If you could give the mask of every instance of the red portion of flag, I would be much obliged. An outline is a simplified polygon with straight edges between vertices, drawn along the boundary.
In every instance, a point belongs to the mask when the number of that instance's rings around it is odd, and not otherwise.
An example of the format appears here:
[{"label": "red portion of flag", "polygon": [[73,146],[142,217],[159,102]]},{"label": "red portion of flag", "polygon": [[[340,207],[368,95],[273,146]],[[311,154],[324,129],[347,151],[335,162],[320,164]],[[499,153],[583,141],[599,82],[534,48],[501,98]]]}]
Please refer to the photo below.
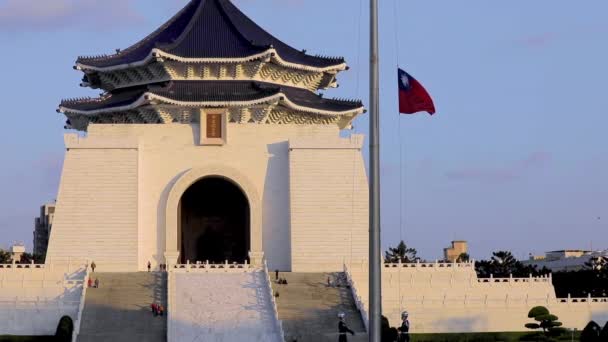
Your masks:
[{"label": "red portion of flag", "polygon": [[425,111],[432,115],[436,112],[434,104],[432,99],[424,87],[419,82],[406,72],[398,68],[399,96],[399,112],[403,114],[413,114],[418,112]]}]

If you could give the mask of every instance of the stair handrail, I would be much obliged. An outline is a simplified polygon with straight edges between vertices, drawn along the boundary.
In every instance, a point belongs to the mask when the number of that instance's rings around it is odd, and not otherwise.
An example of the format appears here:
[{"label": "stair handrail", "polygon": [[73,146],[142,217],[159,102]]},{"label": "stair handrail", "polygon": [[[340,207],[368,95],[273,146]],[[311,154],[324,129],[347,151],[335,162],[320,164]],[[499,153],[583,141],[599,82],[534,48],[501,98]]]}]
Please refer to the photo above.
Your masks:
[{"label": "stair handrail", "polygon": [[351,293],[355,301],[356,306],[360,313],[365,327],[366,331],[369,331],[368,320],[368,314],[366,309],[362,297],[358,293],[355,280],[351,276],[348,266],[344,263],[344,271],[349,286],[351,290]]},{"label": "stair handrail", "polygon": [[81,325],[82,315],[84,309],[86,294],[88,286],[89,272],[89,263],[90,262],[86,261],[85,268],[85,274],[84,279],[82,283],[83,289],[80,298],[80,302],[78,307],[78,311],[76,320],[74,324],[74,328],[72,336],[72,342],[76,342],[78,334],[79,334]]},{"label": "stair handrail", "polygon": [[285,340],[285,335],[283,327],[283,322],[279,319],[277,306],[271,281],[269,274],[266,260],[264,260],[264,270],[265,278],[272,304],[275,324],[276,324],[276,328],[278,333],[281,338],[281,342]]}]

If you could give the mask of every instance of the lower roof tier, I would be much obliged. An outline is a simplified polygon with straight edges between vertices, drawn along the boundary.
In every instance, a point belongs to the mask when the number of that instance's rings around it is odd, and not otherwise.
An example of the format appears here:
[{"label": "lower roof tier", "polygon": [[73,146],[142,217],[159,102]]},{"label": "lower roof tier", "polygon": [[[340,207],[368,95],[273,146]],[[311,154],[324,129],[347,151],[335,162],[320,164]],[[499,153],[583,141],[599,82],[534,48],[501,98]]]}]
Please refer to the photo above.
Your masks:
[{"label": "lower roof tier", "polygon": [[245,81],[173,81],[168,83],[123,89],[106,94],[99,98],[90,98],[62,101],[58,110],[68,116],[68,127],[85,130],[89,123],[187,123],[195,121],[196,111],[212,108],[226,108],[230,113],[230,121],[244,123],[271,123],[328,124],[336,124],[342,128],[347,128],[355,117],[365,111],[360,101],[328,99],[308,90],[265,83]]}]

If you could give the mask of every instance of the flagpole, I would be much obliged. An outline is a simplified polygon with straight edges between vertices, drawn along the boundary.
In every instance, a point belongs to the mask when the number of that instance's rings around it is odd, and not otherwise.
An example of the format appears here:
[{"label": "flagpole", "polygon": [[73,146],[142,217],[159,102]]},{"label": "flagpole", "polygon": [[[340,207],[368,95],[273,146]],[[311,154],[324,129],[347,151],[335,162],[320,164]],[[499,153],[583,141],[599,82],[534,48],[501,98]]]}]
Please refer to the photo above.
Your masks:
[{"label": "flagpole", "polygon": [[370,106],[369,111],[370,133],[370,174],[369,197],[369,286],[369,342],[381,342],[381,263],[380,256],[381,252],[380,237],[380,184],[379,149],[380,145],[379,132],[379,60],[378,27],[378,0],[370,0]]}]

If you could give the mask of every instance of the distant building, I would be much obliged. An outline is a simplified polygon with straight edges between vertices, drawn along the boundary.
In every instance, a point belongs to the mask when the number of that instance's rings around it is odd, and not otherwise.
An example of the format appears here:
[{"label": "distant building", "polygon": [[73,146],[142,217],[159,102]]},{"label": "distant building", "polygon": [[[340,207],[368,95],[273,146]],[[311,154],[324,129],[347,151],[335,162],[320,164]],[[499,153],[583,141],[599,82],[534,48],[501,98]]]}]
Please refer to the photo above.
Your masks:
[{"label": "distant building", "polygon": [[468,246],[467,241],[452,241],[452,247],[448,248],[444,248],[444,259],[451,262],[455,262],[461,254],[466,253],[468,253]]},{"label": "distant building", "polygon": [[13,262],[17,263],[21,262],[22,257],[25,252],[25,246],[21,244],[16,244],[11,247],[11,257]]},{"label": "distant building", "polygon": [[530,255],[529,261],[528,259],[521,262],[525,265],[533,265],[540,269],[544,267],[554,272],[567,271],[575,271],[583,269],[588,262],[593,258],[599,257],[608,258],[608,250],[602,251],[569,250],[559,250],[555,251],[546,252],[544,256],[538,256]]},{"label": "distant building", "polygon": [[55,203],[49,203],[44,205],[40,209],[40,217],[35,219],[35,227],[33,235],[33,254],[42,256],[46,254],[47,249],[55,211]]}]

